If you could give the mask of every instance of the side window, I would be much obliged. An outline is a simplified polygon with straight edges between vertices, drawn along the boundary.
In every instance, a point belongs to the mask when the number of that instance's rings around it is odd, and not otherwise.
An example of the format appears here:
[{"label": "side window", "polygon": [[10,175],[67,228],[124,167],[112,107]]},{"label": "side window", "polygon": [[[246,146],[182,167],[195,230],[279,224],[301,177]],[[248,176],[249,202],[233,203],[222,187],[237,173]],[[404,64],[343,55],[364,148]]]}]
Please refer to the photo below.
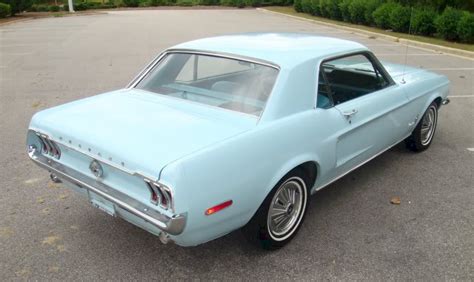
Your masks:
[{"label": "side window", "polygon": [[[377,91],[386,87],[389,85],[389,81],[385,78],[377,67],[363,54],[358,54],[336,59],[323,62],[320,68],[320,72],[319,76],[324,78],[327,83],[327,87],[330,92],[334,105],[340,104],[367,94]],[[321,84],[318,89],[318,101],[319,99],[319,95]]]}]

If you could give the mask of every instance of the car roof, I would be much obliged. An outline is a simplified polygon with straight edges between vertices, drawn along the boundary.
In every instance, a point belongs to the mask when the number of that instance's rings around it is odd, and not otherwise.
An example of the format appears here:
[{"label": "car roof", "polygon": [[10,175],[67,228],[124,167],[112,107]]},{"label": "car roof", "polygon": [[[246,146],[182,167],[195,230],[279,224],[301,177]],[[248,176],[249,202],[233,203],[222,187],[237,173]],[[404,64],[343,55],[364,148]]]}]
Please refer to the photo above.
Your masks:
[{"label": "car roof", "polygon": [[197,50],[215,53],[223,53],[258,59],[275,64],[283,68],[287,68],[298,65],[307,61],[320,58],[325,58],[351,52],[367,50],[367,48],[361,44],[352,41],[303,33],[247,33],[243,34],[237,34],[217,36],[190,41],[173,46],[170,50],[177,49]]}]

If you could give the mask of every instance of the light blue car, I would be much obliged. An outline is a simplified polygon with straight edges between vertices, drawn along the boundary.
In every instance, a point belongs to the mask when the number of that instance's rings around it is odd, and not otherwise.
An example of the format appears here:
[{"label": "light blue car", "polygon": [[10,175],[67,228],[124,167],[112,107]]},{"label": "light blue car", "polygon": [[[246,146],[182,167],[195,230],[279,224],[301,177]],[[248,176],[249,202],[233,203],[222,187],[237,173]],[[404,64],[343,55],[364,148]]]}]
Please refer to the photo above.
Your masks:
[{"label": "light blue car", "polygon": [[93,205],[111,215],[120,217],[158,236],[164,243],[172,241],[181,246],[193,246],[215,239],[241,227],[247,239],[266,249],[276,249],[288,243],[296,234],[304,219],[309,196],[402,141],[413,151],[422,151],[430,147],[436,128],[439,108],[447,102],[449,82],[445,76],[419,69],[381,62],[364,46],[354,42],[305,34],[262,33],[221,36],[183,43],[166,50],[150,63],[126,88],[66,104],[42,111],[33,116],[27,136],[28,154],[35,163],[49,171],[53,181],[61,181],[88,198]]}]

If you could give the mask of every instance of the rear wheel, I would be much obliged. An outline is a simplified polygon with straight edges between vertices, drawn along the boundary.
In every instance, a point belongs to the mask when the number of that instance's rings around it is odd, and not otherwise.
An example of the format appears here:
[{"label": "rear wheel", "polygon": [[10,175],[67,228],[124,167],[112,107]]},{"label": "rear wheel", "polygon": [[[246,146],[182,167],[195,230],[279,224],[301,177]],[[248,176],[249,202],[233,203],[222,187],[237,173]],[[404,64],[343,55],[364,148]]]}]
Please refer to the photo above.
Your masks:
[{"label": "rear wheel", "polygon": [[281,248],[291,240],[296,234],[304,218],[308,201],[308,193],[306,177],[301,169],[295,169],[284,177],[274,188],[261,205],[256,213],[247,225],[242,230],[244,234],[250,242],[255,243],[265,249],[270,250]]},{"label": "rear wheel", "polygon": [[409,149],[416,152],[420,152],[425,150],[431,145],[433,137],[435,133],[437,125],[438,115],[438,106],[436,102],[432,102],[424,114],[421,120],[412,133],[411,136],[406,139],[406,144]]}]

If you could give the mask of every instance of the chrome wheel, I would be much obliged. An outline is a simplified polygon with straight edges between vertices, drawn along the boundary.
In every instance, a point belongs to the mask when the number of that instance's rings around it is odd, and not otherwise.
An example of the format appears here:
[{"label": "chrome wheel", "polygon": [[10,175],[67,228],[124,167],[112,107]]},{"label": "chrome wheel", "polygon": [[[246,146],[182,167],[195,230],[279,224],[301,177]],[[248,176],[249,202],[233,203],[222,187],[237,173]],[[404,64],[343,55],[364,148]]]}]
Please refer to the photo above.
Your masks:
[{"label": "chrome wheel", "polygon": [[437,120],[437,110],[435,106],[430,106],[430,107],[423,117],[422,121],[421,130],[421,144],[424,146],[430,143],[435,131]]},{"label": "chrome wheel", "polygon": [[276,192],[270,204],[267,220],[267,224],[269,233],[272,238],[277,241],[281,241],[284,240],[293,234],[300,222],[306,206],[306,201],[307,193],[304,181],[298,177],[292,177],[281,185]]}]

